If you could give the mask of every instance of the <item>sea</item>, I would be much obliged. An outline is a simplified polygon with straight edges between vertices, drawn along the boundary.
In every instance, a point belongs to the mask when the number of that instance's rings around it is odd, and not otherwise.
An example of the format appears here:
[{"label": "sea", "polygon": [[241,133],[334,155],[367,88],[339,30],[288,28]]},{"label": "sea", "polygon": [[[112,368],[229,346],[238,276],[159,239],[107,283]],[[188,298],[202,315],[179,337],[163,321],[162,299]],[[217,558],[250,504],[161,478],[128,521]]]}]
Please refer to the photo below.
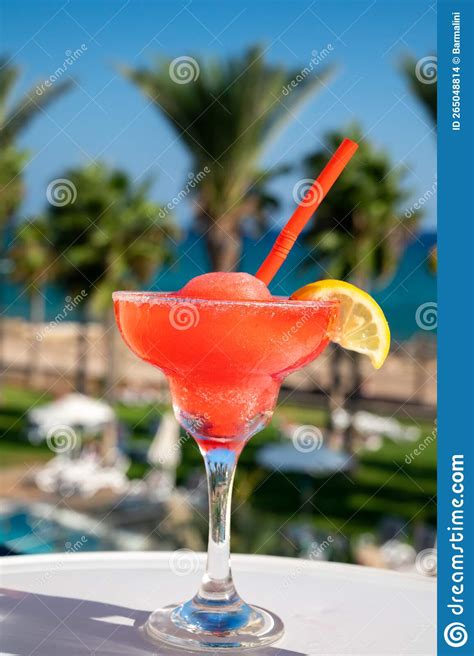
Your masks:
[{"label": "sea", "polygon": [[[406,341],[417,335],[428,337],[435,335],[437,310],[436,304],[437,292],[436,276],[430,263],[429,254],[436,242],[436,233],[424,232],[419,234],[408,244],[392,277],[370,291],[383,308],[390,326],[393,338],[399,341]],[[151,290],[164,291],[178,290],[191,278],[208,270],[207,258],[203,240],[197,233],[189,232],[175,246],[171,263],[157,270],[147,288]],[[273,294],[287,296],[300,287],[325,276],[316,262],[309,256],[309,252],[304,243],[297,243],[269,288]],[[278,233],[271,232],[260,238],[245,235],[239,270],[254,273],[269,251]],[[77,310],[63,312],[68,293],[58,285],[49,285],[43,289],[45,321],[53,321],[59,314],[66,322],[77,319]],[[30,314],[30,301],[25,289],[11,281],[3,285],[2,302],[7,316],[28,318]]]}]

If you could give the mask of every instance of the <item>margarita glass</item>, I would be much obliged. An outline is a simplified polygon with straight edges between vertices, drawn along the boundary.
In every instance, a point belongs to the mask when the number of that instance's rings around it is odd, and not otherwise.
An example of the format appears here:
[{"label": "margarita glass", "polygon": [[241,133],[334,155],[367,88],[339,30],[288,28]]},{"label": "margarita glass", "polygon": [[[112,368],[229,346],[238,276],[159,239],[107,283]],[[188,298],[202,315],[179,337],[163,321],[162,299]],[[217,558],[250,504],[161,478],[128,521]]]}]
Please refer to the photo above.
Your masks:
[{"label": "margarita glass", "polygon": [[283,378],[316,358],[326,346],[338,314],[338,301],[294,301],[273,297],[268,300],[231,300],[188,298],[173,293],[135,292],[116,292],[113,296],[117,323],[125,342],[136,355],[162,370],[168,377],[176,419],[194,437],[203,455],[207,473],[209,497],[209,534],[207,566],[200,588],[195,597],[181,605],[157,610],[150,617],[146,625],[148,636],[183,648],[207,651],[211,648],[238,648],[268,645],[281,637],[284,628],[281,620],[271,612],[245,603],[236,592],[230,570],[230,498],[237,460],[246,442],[270,421]]}]

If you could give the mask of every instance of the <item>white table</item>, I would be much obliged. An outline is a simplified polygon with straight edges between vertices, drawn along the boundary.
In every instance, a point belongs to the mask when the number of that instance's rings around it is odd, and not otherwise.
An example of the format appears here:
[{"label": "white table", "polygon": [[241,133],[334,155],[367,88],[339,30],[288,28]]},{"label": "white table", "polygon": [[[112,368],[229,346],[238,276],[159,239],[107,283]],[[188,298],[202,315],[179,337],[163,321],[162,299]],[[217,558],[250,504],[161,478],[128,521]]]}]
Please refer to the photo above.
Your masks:
[{"label": "white table", "polygon": [[[141,656],[155,654],[166,655],[189,653],[166,648],[158,649],[144,640],[138,628],[152,609],[191,597],[196,591],[204,563],[204,555],[184,554],[185,566],[175,574],[176,555],[168,553],[136,553],[60,554],[49,556],[16,556],[1,559],[3,595],[0,600],[3,625],[0,634],[0,653],[19,656]],[[286,629],[285,637],[275,646],[256,652],[259,656],[342,655],[360,656],[383,655],[432,656],[435,652],[435,581],[429,578],[355,566],[271,557],[237,555],[232,558],[234,578],[239,591],[246,600],[271,609],[283,619]]]}]

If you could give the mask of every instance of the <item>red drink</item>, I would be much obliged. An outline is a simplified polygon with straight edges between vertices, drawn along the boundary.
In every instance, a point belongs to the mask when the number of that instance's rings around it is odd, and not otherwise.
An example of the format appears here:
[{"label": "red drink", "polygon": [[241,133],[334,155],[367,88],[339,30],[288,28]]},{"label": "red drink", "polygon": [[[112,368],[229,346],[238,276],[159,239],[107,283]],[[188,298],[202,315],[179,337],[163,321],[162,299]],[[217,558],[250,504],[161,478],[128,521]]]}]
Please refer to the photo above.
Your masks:
[{"label": "red drink", "polygon": [[114,298],[116,319],[123,338],[132,351],[142,359],[161,369],[169,380],[175,414],[182,426],[196,439],[203,454],[207,472],[210,508],[207,570],[197,594],[184,604],[157,610],[147,619],[146,630],[149,636],[161,642],[210,652],[215,647],[255,647],[271,644],[283,634],[282,621],[270,611],[245,603],[239,596],[233,584],[230,568],[230,499],[232,483],[239,454],[248,439],[267,424],[272,415],[283,378],[317,357],[326,346],[338,313],[339,301],[295,301],[273,297],[262,282],[247,274],[218,273],[196,277],[178,293],[116,292]]},{"label": "red drink", "polygon": [[263,427],[271,417],[283,377],[317,357],[328,343],[328,334],[337,314],[337,302],[305,302],[274,298],[262,301],[236,301],[192,299],[161,293],[119,292],[114,295],[116,318],[124,340],[133,352],[144,360],[160,368],[168,377],[175,411],[180,423],[199,440],[201,447],[207,450],[218,445],[238,449],[252,435]]}]

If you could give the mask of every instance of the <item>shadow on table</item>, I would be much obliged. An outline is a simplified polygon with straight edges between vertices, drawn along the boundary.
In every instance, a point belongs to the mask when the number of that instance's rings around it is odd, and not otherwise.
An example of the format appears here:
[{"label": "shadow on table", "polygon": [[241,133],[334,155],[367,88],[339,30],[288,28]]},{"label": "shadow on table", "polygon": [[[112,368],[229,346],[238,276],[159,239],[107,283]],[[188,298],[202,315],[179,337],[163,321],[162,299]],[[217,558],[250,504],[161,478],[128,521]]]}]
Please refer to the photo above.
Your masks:
[{"label": "shadow on table", "polygon": [[[156,647],[145,639],[139,629],[147,619],[149,613],[120,606],[92,601],[31,593],[10,589],[0,589],[0,613],[3,618],[0,640],[0,653],[6,653],[18,656],[29,656],[33,653],[37,656],[148,656],[152,655],[169,656],[181,656],[185,653],[193,653],[166,647]],[[254,651],[257,656],[306,656],[298,652],[271,647]],[[248,656],[253,652],[245,651]]]}]

